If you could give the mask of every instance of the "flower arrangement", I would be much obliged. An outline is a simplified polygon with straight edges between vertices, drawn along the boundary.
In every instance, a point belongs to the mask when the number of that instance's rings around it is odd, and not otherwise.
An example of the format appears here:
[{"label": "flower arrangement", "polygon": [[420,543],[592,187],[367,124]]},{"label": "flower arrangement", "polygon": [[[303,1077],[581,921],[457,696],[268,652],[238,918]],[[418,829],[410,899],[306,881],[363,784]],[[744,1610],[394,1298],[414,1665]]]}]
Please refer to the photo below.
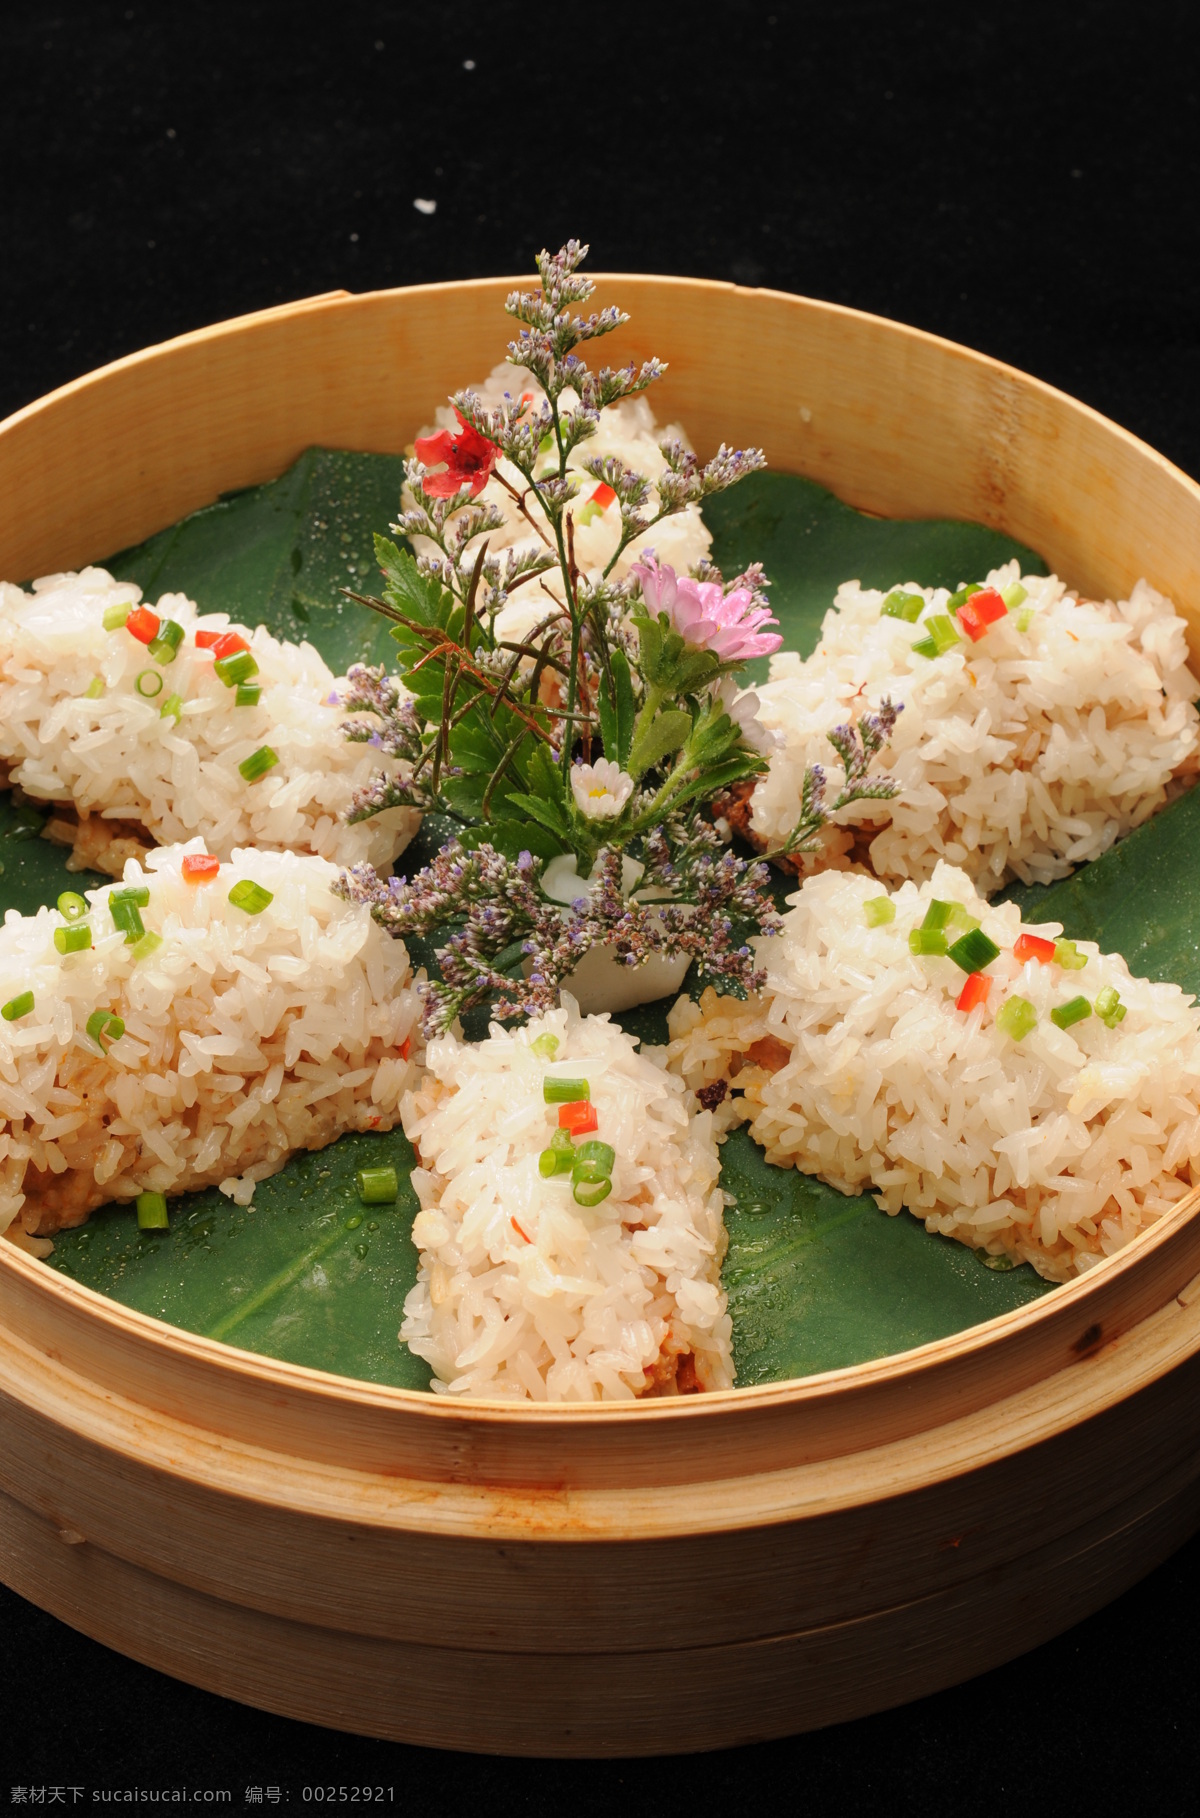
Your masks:
[{"label": "flower arrangement", "polygon": [[[501,1018],[545,1010],[587,952],[598,945],[631,968],[655,954],[691,956],[700,974],[741,992],[761,983],[748,937],[777,928],[766,866],[725,847],[714,803],[764,770],[769,739],[756,720],[757,697],[734,680],[745,663],[782,645],[760,565],[727,581],[711,564],[680,575],[645,542],[653,528],[765,465],[762,450],[722,447],[704,464],[674,439],[660,444],[666,466],[653,482],[612,455],[569,460],[597,432],[603,412],[647,389],[666,369],[659,360],[593,371],[580,352],[629,319],[616,307],[580,315],[594,287],[578,270],[587,249],[575,241],[537,260],[540,290],[510,294],[505,309],[521,325],[507,356],[525,383],[494,409],[469,389],[452,397],[457,426],[418,440],[406,468],[407,506],[392,529],[434,552],[415,556],[383,536],[375,540],[385,584],[381,598],[350,594],[391,620],[402,682],[362,665],[351,671],[346,733],[405,761],[401,778],[379,776],[354,802],[354,820],[403,803],[452,816],[460,830],[432,864],[409,879],[380,879],[368,865],[345,875],[338,886],[398,936],[446,931],[438,956],[442,979],[427,986],[427,1027],[431,1032],[488,998]],[[831,735],[846,772],[841,795],[826,809],[824,776],[816,765],[806,777],[801,819],[785,850],[802,850],[836,808],[864,796],[891,796],[895,785],[866,771],[896,716],[891,708]],[[603,567],[585,572],[576,558],[577,525],[615,505],[620,517],[615,548]],[[532,532],[521,549],[490,550],[504,514],[483,495],[494,479]],[[579,500],[583,475],[597,482],[589,500]]]}]

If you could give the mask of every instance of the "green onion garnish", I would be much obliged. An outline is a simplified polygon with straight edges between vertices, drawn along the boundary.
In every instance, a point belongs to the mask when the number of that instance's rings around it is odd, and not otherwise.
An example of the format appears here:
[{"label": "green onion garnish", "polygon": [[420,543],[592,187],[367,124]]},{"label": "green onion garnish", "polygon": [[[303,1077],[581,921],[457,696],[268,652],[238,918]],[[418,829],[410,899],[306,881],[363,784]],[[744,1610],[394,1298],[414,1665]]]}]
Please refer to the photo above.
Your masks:
[{"label": "green onion garnish", "polygon": [[386,1204],[395,1202],[398,1197],[398,1182],[396,1169],[392,1166],[357,1170],[356,1181],[360,1201],[365,1204]]},{"label": "green onion garnish", "polygon": [[934,642],[939,655],[945,653],[962,641],[950,617],[940,613],[925,621],[925,629],[930,639]]},{"label": "green onion garnish", "polygon": [[148,931],[133,945],[130,956],[136,963],[148,957],[158,949],[163,943],[163,937],[152,931]]},{"label": "green onion garnish", "polygon": [[977,918],[973,917],[966,911],[964,906],[953,900],[950,905],[950,915],[947,921],[946,926],[949,931],[957,930],[966,933],[978,928],[980,924]]},{"label": "green onion garnish", "polygon": [[1055,961],[1061,968],[1074,970],[1084,968],[1088,962],[1087,956],[1079,953],[1076,942],[1071,939],[1060,939],[1055,942]]},{"label": "green onion garnish", "polygon": [[107,1046],[121,1038],[125,1031],[124,1021],[118,1016],[105,1010],[98,1010],[89,1017],[86,1024],[86,1033],[95,1042],[102,1052],[107,1053]]},{"label": "green onion garnish", "polygon": [[264,775],[279,762],[278,755],[268,746],[263,746],[249,756],[238,765],[239,772],[247,782],[252,782]]},{"label": "green onion garnish", "polygon": [[932,637],[925,637],[915,642],[912,646],[912,652],[932,660],[940,654],[938,646]]},{"label": "green onion garnish", "polygon": [[247,650],[236,652],[227,657],[215,659],[214,672],[227,687],[234,687],[245,682],[258,673],[259,667],[252,653]]},{"label": "green onion garnish", "polygon": [[1014,611],[1022,605],[1028,597],[1028,593],[1021,583],[1015,582],[1010,584],[1001,590],[1000,596],[1010,612]]},{"label": "green onion garnish", "polygon": [[103,697],[105,690],[105,683],[103,677],[95,675],[84,692],[84,698],[96,700]]},{"label": "green onion garnish", "polygon": [[164,1230],[169,1228],[167,1204],[164,1194],[156,1192],[143,1192],[137,1196],[136,1205],[138,1228],[144,1230]]},{"label": "green onion garnish", "polygon": [[122,885],[113,888],[110,892],[110,902],[117,900],[131,902],[139,908],[144,908],[148,906],[150,901],[150,891],[148,886],[131,886]]},{"label": "green onion garnish", "polygon": [[947,605],[950,612],[955,612],[973,595],[983,590],[981,584],[974,583],[965,585],[950,595]]},{"label": "green onion garnish", "polygon": [[595,1162],[576,1160],[572,1168],[572,1179],[575,1184],[585,1183],[592,1184],[604,1181],[611,1183],[611,1168],[606,1168]]},{"label": "green onion garnish", "polygon": [[1023,633],[1027,633],[1035,615],[1033,607],[1025,606],[1017,610],[1016,617],[1017,630]]},{"label": "green onion garnish", "polygon": [[546,1077],[543,1084],[544,1102],[548,1104],[568,1103],[590,1099],[590,1087],[587,1079],[571,1079]]},{"label": "green onion garnish", "polygon": [[140,672],[135,679],[135,688],[138,694],[144,698],[151,699],[155,698],[162,692],[164,685],[163,678],[157,670],[148,669]]},{"label": "green onion garnish", "polygon": [[1005,1001],[995,1018],[995,1026],[1015,1042],[1023,1040],[1036,1025],[1037,1015],[1033,1005],[1022,996],[1013,996]]},{"label": "green onion garnish", "polygon": [[239,684],[236,689],[235,698],[235,705],[239,707],[257,705],[262,691],[260,686],[255,684]]},{"label": "green onion garnish", "polygon": [[104,610],[102,622],[105,630],[110,631],[124,627],[132,607],[131,601],[123,603],[111,605]]},{"label": "green onion garnish", "polygon": [[172,716],[177,724],[181,720],[183,711],[183,702],[181,696],[177,693],[171,693],[160,708],[160,717]]},{"label": "green onion garnish", "polygon": [[929,905],[921,925],[922,930],[943,930],[951,918],[955,905],[950,902],[933,899]]},{"label": "green onion garnish", "polygon": [[881,616],[891,616],[909,623],[915,623],[926,604],[922,595],[901,590],[895,590],[888,595],[881,606]]},{"label": "green onion garnish", "polygon": [[76,922],[88,914],[88,904],[83,896],[74,891],[63,891],[57,899],[57,908],[67,921]]},{"label": "green onion garnish", "polygon": [[1105,1023],[1108,1028],[1113,1029],[1123,1020],[1126,1014],[1126,1007],[1121,1003],[1119,994],[1113,986],[1106,986],[1096,996],[1094,1007],[1096,1015]]},{"label": "green onion garnish", "polygon": [[965,933],[948,948],[948,956],[966,973],[980,972],[998,956],[1000,949],[979,927]]},{"label": "green onion garnish", "polygon": [[573,1184],[573,1197],[576,1203],[585,1207],[594,1207],[603,1201],[612,1191],[612,1179],[605,1178],[597,1180],[579,1180]]},{"label": "green onion garnish", "polygon": [[566,1153],[560,1148],[553,1145],[542,1150],[539,1155],[538,1161],[539,1173],[544,1178],[549,1178],[561,1173],[570,1172],[575,1164],[572,1154]]},{"label": "green onion garnish", "polygon": [[1081,995],[1051,1010],[1051,1021],[1061,1029],[1066,1029],[1090,1016],[1092,1012],[1092,1007],[1087,998]]},{"label": "green onion garnish", "polygon": [[228,895],[229,903],[251,915],[257,915],[266,909],[273,900],[273,894],[252,880],[244,879],[236,883],[231,889]]},{"label": "green onion garnish", "polygon": [[559,1126],[553,1132],[549,1146],[556,1151],[574,1157],[574,1140],[569,1130]]},{"label": "green onion garnish", "polygon": [[877,927],[893,922],[895,918],[895,907],[889,897],[882,896],[865,901],[863,908],[865,921],[868,927]]},{"label": "green onion garnish", "polygon": [[560,1045],[560,1040],[556,1035],[547,1032],[535,1038],[531,1045],[532,1052],[548,1061],[552,1061]]},{"label": "green onion garnish", "polygon": [[185,636],[183,627],[173,620],[167,619],[160,624],[158,635],[147,645],[148,653],[159,663],[165,665],[174,661],[180,644]]},{"label": "green onion garnish", "polygon": [[55,928],[53,937],[55,946],[59,953],[64,955],[74,952],[90,949],[92,944],[92,935],[90,927],[84,924]]},{"label": "green onion garnish", "polygon": [[11,999],[0,1008],[0,1016],[10,1022],[18,1020],[31,1012],[34,1008],[35,1000],[33,992],[28,990]]},{"label": "green onion garnish", "polygon": [[130,898],[112,893],[109,898],[109,907],[114,927],[124,932],[127,945],[134,945],[146,932],[137,903]]},{"label": "green onion garnish", "polygon": [[610,1174],[615,1162],[615,1151],[610,1144],[595,1139],[582,1142],[576,1151],[576,1163],[585,1163],[599,1167],[605,1175]]},{"label": "green onion garnish", "polygon": [[939,930],[921,928],[911,930],[908,937],[910,952],[917,956],[946,955],[948,945],[945,934]]}]

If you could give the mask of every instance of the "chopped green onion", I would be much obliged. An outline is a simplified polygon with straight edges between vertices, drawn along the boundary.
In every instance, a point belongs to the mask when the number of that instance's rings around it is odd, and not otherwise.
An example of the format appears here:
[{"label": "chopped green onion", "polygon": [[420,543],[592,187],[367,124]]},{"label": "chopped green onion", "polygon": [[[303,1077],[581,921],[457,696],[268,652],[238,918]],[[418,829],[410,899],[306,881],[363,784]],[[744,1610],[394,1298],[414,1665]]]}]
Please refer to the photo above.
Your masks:
[{"label": "chopped green onion", "polygon": [[86,1024],[86,1033],[95,1042],[102,1052],[107,1053],[107,1045],[120,1039],[125,1033],[125,1022],[118,1016],[105,1010],[98,1010],[89,1017]]},{"label": "chopped green onion", "polygon": [[249,756],[238,765],[239,772],[247,782],[257,781],[279,762],[278,755],[268,746],[263,746]]},{"label": "chopped green onion", "polygon": [[111,893],[109,899],[109,907],[114,927],[125,934],[126,944],[134,945],[146,932],[137,903],[130,898]]},{"label": "chopped green onion", "polygon": [[933,660],[940,654],[938,646],[932,637],[925,637],[915,642],[911,647],[913,653]]},{"label": "chopped green onion", "polygon": [[182,717],[183,709],[182,697],[177,693],[171,693],[161,707],[160,712],[160,717],[172,716],[177,724]]},{"label": "chopped green onion", "polygon": [[185,635],[183,627],[171,619],[166,619],[161,622],[157,636],[148,643],[148,653],[159,663],[165,665],[174,661],[179,647]]},{"label": "chopped green onion", "polygon": [[1108,1028],[1113,1029],[1126,1017],[1126,1007],[1121,1003],[1118,991],[1110,985],[1102,989],[1096,997],[1094,1007],[1096,1015],[1105,1023]]},{"label": "chopped green onion", "polygon": [[63,891],[57,899],[57,908],[67,921],[76,922],[88,914],[88,904],[83,896],[74,891]]},{"label": "chopped green onion", "polygon": [[132,601],[123,603],[111,605],[104,610],[102,622],[105,630],[110,631],[124,627],[132,608]]},{"label": "chopped green onion", "polygon": [[1088,962],[1087,956],[1078,952],[1076,941],[1070,939],[1060,939],[1055,942],[1055,961],[1061,968],[1073,970],[1084,968]]},{"label": "chopped green onion", "polygon": [[999,955],[1000,949],[979,927],[965,933],[948,948],[948,957],[966,973],[980,972]]},{"label": "chopped green onion", "polygon": [[1051,1021],[1058,1027],[1065,1030],[1074,1024],[1089,1017],[1092,1012],[1092,1006],[1087,998],[1081,995],[1051,1010]]},{"label": "chopped green onion", "polygon": [[257,915],[266,909],[273,900],[273,894],[252,880],[244,879],[236,883],[231,889],[227,897],[230,903],[251,915]]},{"label": "chopped green onion", "polygon": [[138,694],[144,698],[151,699],[155,698],[162,692],[164,685],[163,679],[157,670],[146,669],[140,672],[135,679],[135,688]]},{"label": "chopped green onion", "polygon": [[103,677],[95,675],[84,692],[84,698],[96,700],[103,697],[105,690],[105,683]]},{"label": "chopped green onion", "polygon": [[539,443],[539,454],[545,454],[551,451],[554,439],[552,432],[547,432],[541,439]]},{"label": "chopped green onion", "polygon": [[531,1045],[532,1052],[548,1061],[552,1061],[560,1045],[560,1040],[556,1035],[547,1032],[535,1038]]},{"label": "chopped green onion", "polygon": [[612,1191],[612,1179],[605,1178],[597,1180],[575,1180],[573,1186],[573,1197],[576,1203],[585,1207],[594,1207],[603,1201]]},{"label": "chopped green onion", "polygon": [[947,950],[947,941],[944,933],[939,930],[921,928],[911,930],[908,937],[910,952],[918,956],[946,955]]},{"label": "chopped green onion", "polygon": [[136,1205],[138,1228],[144,1230],[164,1230],[169,1228],[167,1204],[164,1194],[156,1192],[143,1192],[137,1196]]},{"label": "chopped green onion", "polygon": [[110,892],[110,901],[118,900],[130,902],[140,908],[148,907],[150,900],[150,891],[148,886],[129,886],[123,885],[113,888]]},{"label": "chopped green onion", "polygon": [[615,1162],[615,1150],[609,1143],[594,1139],[583,1142],[576,1151],[577,1161],[595,1165],[602,1169],[605,1174],[610,1174]]},{"label": "chopped green onion", "polygon": [[877,927],[893,922],[895,918],[895,908],[890,898],[886,896],[866,900],[863,906],[865,922],[868,927]]},{"label": "chopped green onion", "polygon": [[385,1204],[395,1202],[398,1197],[398,1182],[396,1170],[391,1166],[357,1170],[356,1181],[360,1201],[365,1204]]},{"label": "chopped green onion", "polygon": [[586,1079],[547,1078],[543,1082],[544,1102],[548,1104],[570,1103],[590,1099],[590,1086]]},{"label": "chopped green onion", "polygon": [[950,595],[947,605],[950,612],[955,612],[975,594],[983,590],[982,584],[972,583],[963,586]]},{"label": "chopped green onion", "polygon": [[1033,607],[1025,606],[1018,609],[1016,616],[1016,623],[1018,631],[1022,633],[1027,633],[1035,615]]},{"label": "chopped green onion", "polygon": [[945,653],[962,641],[950,617],[940,613],[925,621],[925,630],[936,646],[939,655]]},{"label": "chopped green onion", "polygon": [[12,1022],[18,1020],[31,1012],[34,1008],[35,1000],[33,992],[28,990],[11,999],[0,1008],[0,1015],[7,1021]]},{"label": "chopped green onion", "polygon": [[569,1130],[560,1126],[554,1129],[551,1139],[550,1146],[556,1151],[574,1156],[574,1140]]},{"label": "chopped green onion", "polygon": [[544,1178],[549,1178],[561,1173],[571,1172],[574,1166],[574,1157],[555,1145],[551,1145],[540,1152],[538,1164],[540,1175]]},{"label": "chopped green onion", "polygon": [[158,949],[163,943],[163,937],[152,931],[147,931],[136,943],[132,948],[130,956],[136,963],[148,957]]},{"label": "chopped green onion", "polygon": [[1033,1005],[1022,996],[1013,996],[1006,1000],[996,1015],[995,1026],[1015,1042],[1023,1040],[1036,1025],[1037,1015]]},{"label": "chopped green onion", "polygon": [[1028,592],[1020,582],[1014,582],[1002,589],[1000,593],[1001,598],[1010,612],[1014,611],[1022,605],[1028,597]]},{"label": "chopped green onion", "polygon": [[611,1182],[611,1168],[606,1168],[595,1162],[576,1160],[572,1169],[572,1180],[577,1185],[581,1183],[594,1184],[603,1181]]},{"label": "chopped green onion", "polygon": [[951,912],[946,924],[947,930],[959,930],[965,934],[980,927],[978,919],[970,915],[964,906],[953,900],[950,905]]},{"label": "chopped green onion", "polygon": [[991,1270],[998,1272],[1009,1272],[1018,1266],[1014,1258],[1004,1254],[991,1254],[986,1249],[980,1248],[975,1251],[975,1255]]},{"label": "chopped green onion", "polygon": [[577,527],[584,527],[603,515],[601,507],[593,500],[589,500],[577,513],[574,520]]},{"label": "chopped green onion", "polygon": [[884,600],[881,607],[881,616],[895,617],[909,623],[915,623],[925,606],[925,601],[923,595],[894,589]]},{"label": "chopped green onion", "polygon": [[239,684],[236,689],[235,698],[235,705],[239,707],[258,705],[262,690],[260,686],[255,684]]},{"label": "chopped green onion", "polygon": [[258,673],[259,667],[252,653],[248,650],[236,652],[226,657],[216,659],[214,663],[214,672],[227,687],[234,687],[245,682]]},{"label": "chopped green onion", "polygon": [[77,924],[55,929],[53,937],[55,946],[59,953],[65,955],[72,952],[90,949],[92,944],[92,935],[90,927],[84,924]]},{"label": "chopped green onion", "polygon": [[921,925],[923,930],[943,930],[951,918],[955,905],[950,902],[933,899],[929,905]]}]

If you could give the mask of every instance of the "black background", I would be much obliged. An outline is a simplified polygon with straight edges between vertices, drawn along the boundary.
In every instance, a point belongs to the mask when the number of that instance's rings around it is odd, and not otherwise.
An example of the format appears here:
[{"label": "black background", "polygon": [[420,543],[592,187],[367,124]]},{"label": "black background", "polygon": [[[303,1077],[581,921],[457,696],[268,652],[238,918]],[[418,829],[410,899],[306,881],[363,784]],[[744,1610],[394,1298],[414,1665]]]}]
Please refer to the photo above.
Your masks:
[{"label": "black background", "polygon": [[[290,6],[27,5],[0,7],[0,416],[102,362],[202,324],[310,293],[528,270],[531,252],[575,234],[592,242],[594,267],[691,274],[800,291],[899,318],[995,354],[1078,395],[1200,474],[1199,38],[1194,4],[971,7],[967,4],[744,5],[721,12],[640,4],[370,6],[342,0],[317,12]],[[13,1785],[152,1786],[256,1786],[364,1782],[394,1784],[398,1804],[495,1813],[790,1809],[839,1814],[1192,1807],[1200,1765],[1200,1543],[1194,1541],[1118,1603],[1047,1647],[968,1685],[899,1711],[808,1737],[705,1757],[644,1763],[556,1764],[441,1755],[337,1735],[245,1710],[148,1673],[0,1591],[4,1799]]]}]

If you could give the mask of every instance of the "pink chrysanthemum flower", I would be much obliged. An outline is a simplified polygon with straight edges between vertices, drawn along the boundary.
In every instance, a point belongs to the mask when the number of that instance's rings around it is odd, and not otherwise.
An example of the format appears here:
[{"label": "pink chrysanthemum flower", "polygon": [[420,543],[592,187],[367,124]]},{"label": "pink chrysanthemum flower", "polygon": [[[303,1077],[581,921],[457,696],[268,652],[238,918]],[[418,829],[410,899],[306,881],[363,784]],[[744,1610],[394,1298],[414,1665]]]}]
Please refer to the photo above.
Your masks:
[{"label": "pink chrysanthemum flower", "polygon": [[652,617],[665,612],[672,627],[693,647],[709,649],[724,662],[744,661],[776,652],[783,643],[782,635],[761,628],[778,624],[767,607],[756,604],[749,588],[736,588],[727,595],[717,582],[703,582],[676,574],[672,567],[648,556],[632,568],[639,579],[646,604]]}]

